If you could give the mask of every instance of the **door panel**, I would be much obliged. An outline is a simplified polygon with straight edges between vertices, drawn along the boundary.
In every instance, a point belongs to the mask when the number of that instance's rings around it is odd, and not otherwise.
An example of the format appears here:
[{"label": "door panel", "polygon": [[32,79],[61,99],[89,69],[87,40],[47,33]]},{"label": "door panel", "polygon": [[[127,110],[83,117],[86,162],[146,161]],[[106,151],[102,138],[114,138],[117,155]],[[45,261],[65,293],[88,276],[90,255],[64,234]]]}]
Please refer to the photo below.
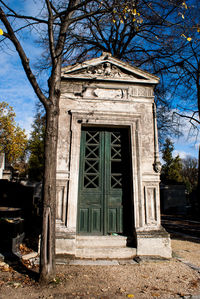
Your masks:
[{"label": "door panel", "polygon": [[91,231],[93,232],[97,232],[97,233],[101,231],[101,209],[99,208],[92,208],[91,221]]},{"label": "door panel", "polygon": [[[103,182],[102,184],[103,170],[102,163],[103,141],[101,137],[101,132],[94,130],[82,130],[81,139],[80,160],[79,183],[79,196],[78,231],[81,233],[92,233],[101,234],[103,229],[103,221],[102,217],[103,213],[102,211],[103,207]],[[82,216],[84,219],[83,221]]]},{"label": "door panel", "polygon": [[[81,136],[80,166],[79,181],[79,196],[78,219],[78,232],[84,234],[96,234],[123,233],[123,225],[124,219],[123,208],[125,200],[124,195],[127,197],[127,184],[124,184],[130,176],[130,170],[127,178],[127,170],[130,169],[130,158],[128,142],[128,131],[123,129],[95,128],[83,128]],[[130,191],[128,199],[130,203]]]}]

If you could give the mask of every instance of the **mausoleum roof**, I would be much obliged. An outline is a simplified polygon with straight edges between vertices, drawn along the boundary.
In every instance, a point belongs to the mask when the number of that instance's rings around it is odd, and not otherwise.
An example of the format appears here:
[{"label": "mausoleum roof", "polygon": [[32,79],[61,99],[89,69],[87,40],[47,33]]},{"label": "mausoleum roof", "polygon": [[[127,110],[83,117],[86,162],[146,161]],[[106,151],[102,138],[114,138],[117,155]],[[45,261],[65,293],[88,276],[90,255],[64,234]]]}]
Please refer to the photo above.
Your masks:
[{"label": "mausoleum roof", "polygon": [[135,83],[152,84],[156,84],[160,81],[158,77],[140,69],[118,59],[114,57],[112,57],[110,53],[103,52],[102,56],[89,60],[62,68],[62,72],[61,75],[62,79],[80,79],[108,81],[122,81]]}]

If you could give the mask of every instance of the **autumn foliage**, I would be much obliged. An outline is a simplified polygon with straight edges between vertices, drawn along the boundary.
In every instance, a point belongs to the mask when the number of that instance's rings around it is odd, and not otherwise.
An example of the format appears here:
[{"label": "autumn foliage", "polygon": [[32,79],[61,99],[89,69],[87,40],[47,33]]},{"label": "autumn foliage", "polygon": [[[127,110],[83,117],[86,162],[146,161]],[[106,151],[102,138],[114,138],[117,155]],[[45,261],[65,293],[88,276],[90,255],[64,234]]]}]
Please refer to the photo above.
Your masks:
[{"label": "autumn foliage", "polygon": [[24,164],[25,152],[27,144],[27,137],[24,130],[23,130],[16,124],[15,119],[15,114],[13,108],[10,106],[5,102],[1,102],[0,105],[0,153],[5,153],[6,159],[9,165],[20,172],[24,172]]}]

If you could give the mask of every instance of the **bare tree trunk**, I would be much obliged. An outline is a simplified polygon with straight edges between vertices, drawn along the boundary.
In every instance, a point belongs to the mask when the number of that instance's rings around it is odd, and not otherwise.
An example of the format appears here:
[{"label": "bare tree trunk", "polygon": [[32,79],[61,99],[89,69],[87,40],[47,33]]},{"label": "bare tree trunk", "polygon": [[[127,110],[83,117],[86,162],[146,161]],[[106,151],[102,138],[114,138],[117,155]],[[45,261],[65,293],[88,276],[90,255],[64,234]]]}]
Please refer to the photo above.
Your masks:
[{"label": "bare tree trunk", "polygon": [[[198,116],[200,121],[200,61],[198,61],[198,65],[197,82],[197,99],[198,111]],[[198,204],[198,209],[200,214],[200,145],[199,143],[199,147],[198,162],[198,179],[197,192]]]},{"label": "bare tree trunk", "polygon": [[58,125],[58,108],[57,110],[58,103],[56,103],[56,106],[50,105],[46,110],[46,127],[45,150],[45,168],[44,172],[43,203],[43,220],[41,240],[40,265],[40,282],[47,282],[53,279],[55,275],[55,228],[56,206],[56,167],[57,147]]},{"label": "bare tree trunk", "polygon": [[[199,147],[198,160],[198,178],[197,193],[198,208],[198,215],[200,215],[200,145],[199,143]],[[199,217],[200,219],[200,216],[198,216]]]},{"label": "bare tree trunk", "polygon": [[[199,143],[199,148],[198,161],[198,190],[200,196],[200,145]],[[200,207],[200,202],[199,205]]]}]

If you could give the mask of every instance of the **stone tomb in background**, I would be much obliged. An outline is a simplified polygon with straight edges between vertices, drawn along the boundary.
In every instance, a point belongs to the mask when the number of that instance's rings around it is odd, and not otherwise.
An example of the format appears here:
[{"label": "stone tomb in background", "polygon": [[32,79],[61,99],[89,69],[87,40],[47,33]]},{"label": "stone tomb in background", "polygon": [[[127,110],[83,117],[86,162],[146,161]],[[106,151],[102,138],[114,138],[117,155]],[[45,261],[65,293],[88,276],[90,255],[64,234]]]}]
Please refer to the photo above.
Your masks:
[{"label": "stone tomb in background", "polygon": [[154,87],[160,81],[157,77],[132,66],[113,57],[105,52],[101,57],[86,61],[82,63],[62,68],[62,89],[60,101],[59,132],[57,158],[57,203],[56,236],[56,254],[69,254],[83,258],[129,258],[135,255],[155,255],[168,258],[172,256],[169,236],[160,224],[160,212],[159,177],[160,165],[158,151],[158,146],[156,116],[154,100]]}]

